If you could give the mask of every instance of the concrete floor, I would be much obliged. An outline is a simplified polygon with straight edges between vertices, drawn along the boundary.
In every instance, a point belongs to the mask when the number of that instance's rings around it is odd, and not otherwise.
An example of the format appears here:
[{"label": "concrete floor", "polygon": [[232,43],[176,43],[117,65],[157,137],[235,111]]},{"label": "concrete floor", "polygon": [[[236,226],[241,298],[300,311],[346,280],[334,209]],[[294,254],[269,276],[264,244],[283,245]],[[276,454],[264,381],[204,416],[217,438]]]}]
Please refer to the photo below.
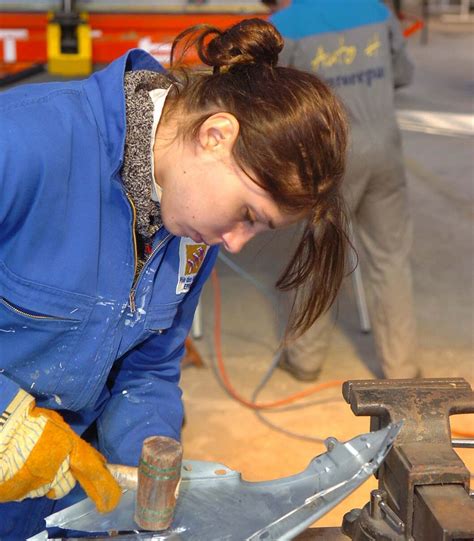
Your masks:
[{"label": "concrete floor", "polygon": [[[419,346],[417,362],[423,369],[424,376],[439,377],[463,376],[474,385],[473,326],[473,138],[466,136],[438,135],[403,130],[403,139],[415,233],[413,263]],[[206,368],[185,368],[182,380],[187,421],[183,436],[185,455],[190,458],[221,462],[238,471],[249,481],[271,479],[296,473],[305,468],[311,458],[325,450],[322,444],[289,437],[263,424],[251,410],[230,399],[217,381],[213,368],[215,360],[213,341],[213,290],[209,282],[202,297],[204,337],[196,343],[206,362]],[[222,349],[231,381],[240,395],[249,399],[269,367],[278,343],[275,327],[275,303],[220,261],[217,267],[223,294],[222,319]],[[415,84],[397,93],[397,105],[400,110],[440,112],[472,115],[474,36],[468,27],[449,26],[432,23],[428,46],[421,46],[418,35],[411,37],[409,47],[416,66]],[[360,333],[352,287],[349,279],[339,298],[339,316],[328,356],[320,381],[373,378],[378,375],[378,366],[371,336]],[[264,417],[280,427],[306,435],[325,438],[330,435],[345,440],[369,430],[368,418],[356,418],[342,399],[340,384],[308,398],[306,404],[276,412],[265,412]],[[244,252],[231,258],[269,288],[282,266],[291,234],[287,232],[256,239]],[[365,503],[376,482],[373,478],[318,522],[317,526],[339,526],[344,513]],[[277,370],[258,399],[271,401],[310,387]],[[452,426],[474,432],[474,415],[453,417]],[[474,472],[474,452],[463,449],[460,454],[470,469]]]}]

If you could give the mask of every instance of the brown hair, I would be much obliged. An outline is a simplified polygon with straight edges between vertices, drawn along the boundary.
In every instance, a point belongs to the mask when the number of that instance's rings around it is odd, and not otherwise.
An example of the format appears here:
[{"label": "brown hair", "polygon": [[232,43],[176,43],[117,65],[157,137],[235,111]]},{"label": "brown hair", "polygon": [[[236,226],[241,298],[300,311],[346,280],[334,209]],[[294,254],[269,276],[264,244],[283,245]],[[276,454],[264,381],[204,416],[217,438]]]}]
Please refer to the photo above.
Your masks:
[{"label": "brown hair", "polygon": [[[286,212],[306,215],[306,223],[299,245],[276,285],[281,291],[297,290],[285,338],[301,335],[333,302],[344,276],[347,244],[346,221],[340,189],[345,163],[347,136],[346,117],[342,106],[329,87],[315,75],[290,68],[277,66],[278,56],[283,46],[283,39],[274,26],[262,19],[246,19],[224,31],[205,25],[190,28],[179,35],[174,41],[171,56],[171,73],[177,74],[186,52],[195,47],[201,61],[214,69],[212,73],[188,72],[172,103],[179,103],[190,116],[185,129],[189,137],[195,137],[202,123],[215,112],[223,110],[234,115],[240,124],[239,135],[233,149],[235,160]],[[174,62],[176,50],[183,47],[178,62]]]}]

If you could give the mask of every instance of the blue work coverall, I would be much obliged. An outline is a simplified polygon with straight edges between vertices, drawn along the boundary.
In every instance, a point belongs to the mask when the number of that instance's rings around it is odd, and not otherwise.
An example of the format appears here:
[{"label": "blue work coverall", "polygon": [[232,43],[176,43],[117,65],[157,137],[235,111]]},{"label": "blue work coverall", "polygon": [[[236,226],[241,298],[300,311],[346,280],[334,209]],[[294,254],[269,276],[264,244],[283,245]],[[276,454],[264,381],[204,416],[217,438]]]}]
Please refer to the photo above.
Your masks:
[{"label": "blue work coverall", "polygon": [[[153,239],[153,251],[135,282],[134,277],[137,258],[134,235],[134,210],[125,193],[121,177],[126,129],[124,90],[124,71],[141,69],[163,72],[163,67],[144,51],[133,50],[84,81],[20,86],[0,94],[0,413],[21,387],[35,397],[38,406],[58,410],[79,435],[96,422],[99,448],[109,462],[137,465],[144,438],[159,434],[179,439],[183,413],[179,386],[180,362],[201,290],[215,262],[218,249],[196,244],[189,239],[174,237],[162,226]],[[65,503],[41,498],[0,505],[0,539],[19,541],[45,528],[43,518]]]}]

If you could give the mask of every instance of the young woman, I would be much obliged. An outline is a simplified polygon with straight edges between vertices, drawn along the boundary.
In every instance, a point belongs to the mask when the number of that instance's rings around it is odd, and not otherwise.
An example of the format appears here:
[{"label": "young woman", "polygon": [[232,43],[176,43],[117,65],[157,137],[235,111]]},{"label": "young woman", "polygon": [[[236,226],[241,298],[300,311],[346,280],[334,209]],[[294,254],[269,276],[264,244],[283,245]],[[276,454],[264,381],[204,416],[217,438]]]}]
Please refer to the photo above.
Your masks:
[{"label": "young woman", "polygon": [[[304,220],[304,234],[277,286],[283,289],[298,289],[297,301],[288,330],[288,337],[303,332],[331,304],[344,273],[345,225],[339,189],[344,167],[347,128],[342,107],[326,85],[313,75],[276,66],[283,39],[271,24],[260,20],[247,20],[223,32],[207,26],[188,30],[175,41],[195,46],[203,63],[213,68],[211,72],[167,72],[147,53],[134,49],[85,81],[18,87],[0,95],[0,183],[0,345],[0,503],[0,539],[23,539],[44,528],[43,517],[71,501],[64,498],[78,481],[103,512],[116,506],[121,492],[103,462],[137,464],[144,438],[158,433],[179,439],[182,417],[179,383],[180,359],[202,287],[212,268],[220,245],[234,253],[258,233]],[[94,424],[97,432],[96,450],[80,436]]]}]

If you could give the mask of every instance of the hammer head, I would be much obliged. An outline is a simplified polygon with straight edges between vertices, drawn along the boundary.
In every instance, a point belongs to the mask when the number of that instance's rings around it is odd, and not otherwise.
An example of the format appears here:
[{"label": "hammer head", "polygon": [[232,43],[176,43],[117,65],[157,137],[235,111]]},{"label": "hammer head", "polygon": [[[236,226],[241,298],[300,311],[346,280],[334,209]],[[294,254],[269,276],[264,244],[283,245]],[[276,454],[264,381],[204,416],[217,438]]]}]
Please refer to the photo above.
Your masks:
[{"label": "hammer head", "polygon": [[172,521],[177,498],[178,486],[180,480],[182,457],[182,447],[180,443],[172,438],[161,436],[152,436],[144,440],[138,471],[138,486],[136,494],[136,502],[134,519],[139,527],[146,530],[157,531],[167,529]]}]

